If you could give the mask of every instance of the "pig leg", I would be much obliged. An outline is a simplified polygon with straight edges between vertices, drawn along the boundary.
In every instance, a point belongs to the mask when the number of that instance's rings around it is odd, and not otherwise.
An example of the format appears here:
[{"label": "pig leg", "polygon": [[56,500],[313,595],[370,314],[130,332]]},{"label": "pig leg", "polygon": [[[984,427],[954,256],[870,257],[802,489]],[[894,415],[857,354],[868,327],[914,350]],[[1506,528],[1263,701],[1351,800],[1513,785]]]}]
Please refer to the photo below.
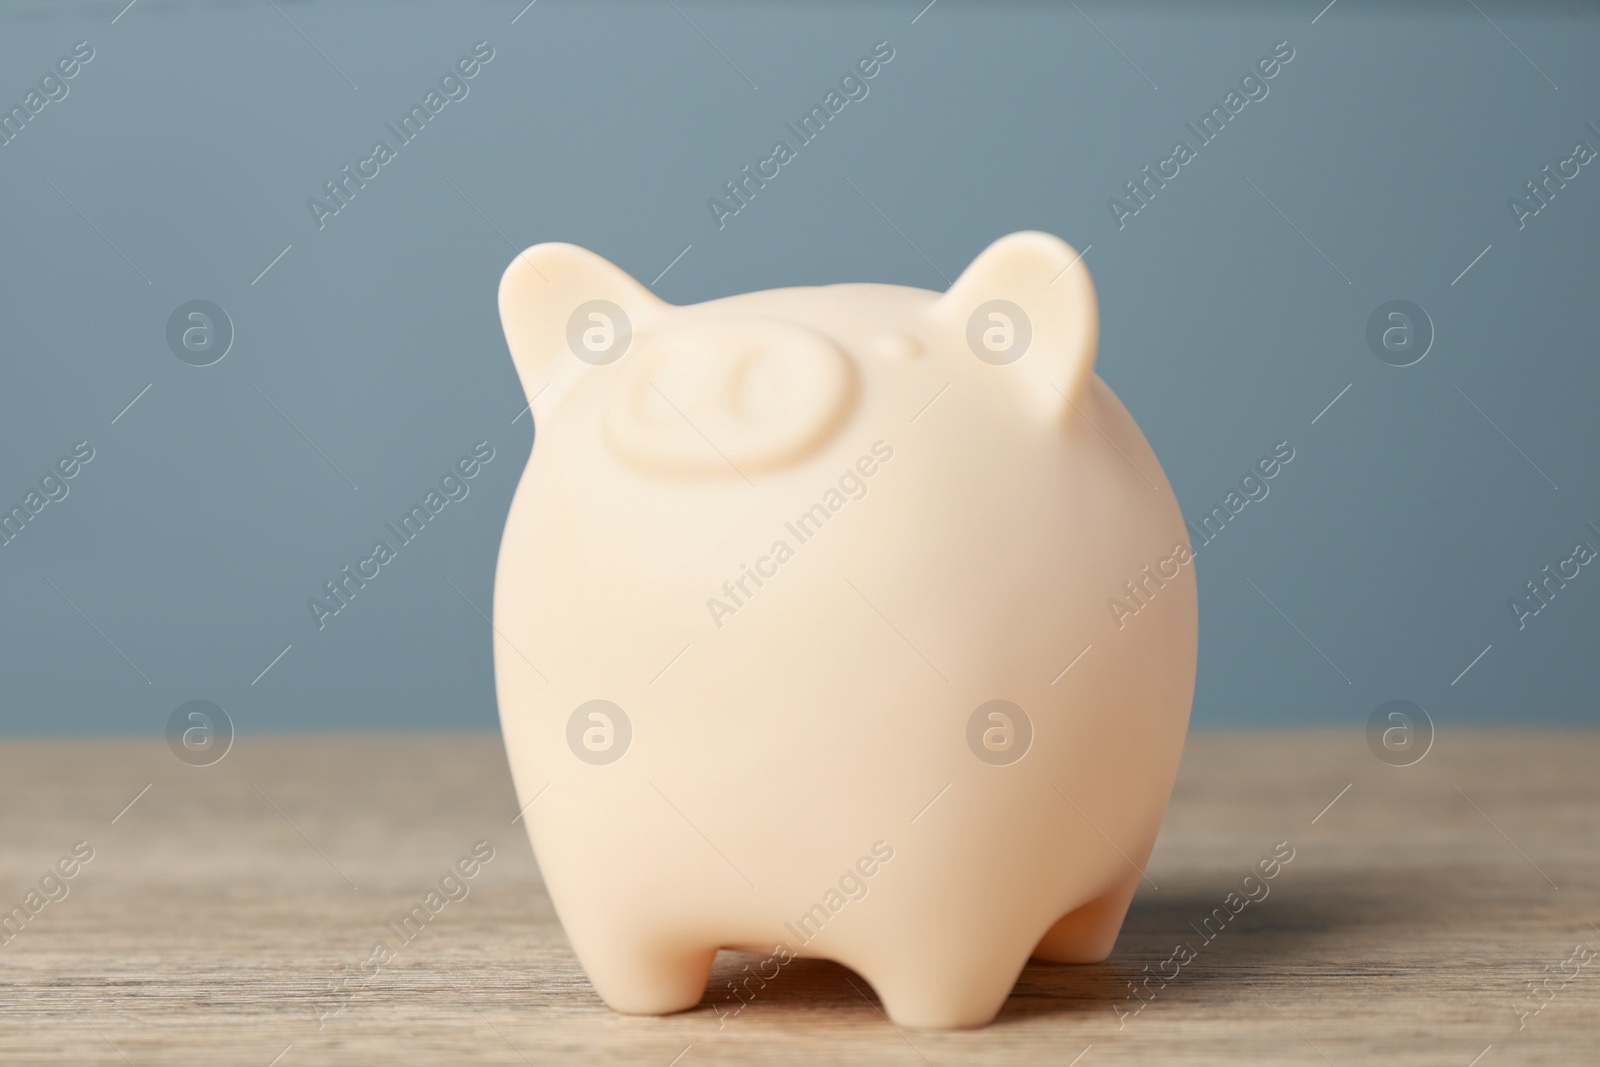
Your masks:
[{"label": "pig leg", "polygon": [[697,1006],[704,994],[717,949],[668,944],[657,941],[608,936],[601,944],[587,943],[580,954],[580,960],[595,989],[608,1006],[619,1013],[657,1015],[681,1011]]},{"label": "pig leg", "polygon": [[964,1029],[984,1026],[993,1020],[1008,997],[1028,957],[1030,945],[1022,942],[1007,945],[967,916],[936,931],[920,931],[878,951],[861,960],[840,959],[867,979],[879,996],[886,1014],[898,1026],[922,1029]]},{"label": "pig leg", "polygon": [[1139,872],[1130,872],[1121,883],[1101,896],[1078,907],[1060,918],[1043,937],[1032,953],[1034,958],[1050,962],[1082,964],[1100,962],[1109,957],[1140,879]]}]

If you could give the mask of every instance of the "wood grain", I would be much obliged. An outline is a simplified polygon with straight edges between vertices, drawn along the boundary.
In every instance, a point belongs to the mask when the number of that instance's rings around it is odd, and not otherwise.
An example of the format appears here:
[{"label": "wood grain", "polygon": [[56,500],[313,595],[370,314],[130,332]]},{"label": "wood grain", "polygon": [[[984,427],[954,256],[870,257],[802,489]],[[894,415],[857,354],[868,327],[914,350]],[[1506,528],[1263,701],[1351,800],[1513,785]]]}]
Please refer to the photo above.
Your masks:
[{"label": "wood grain", "polygon": [[[1110,961],[1087,967],[1030,964],[996,1024],[967,1033],[900,1032],[889,1025],[862,979],[834,964],[798,960],[738,1014],[723,984],[751,958],[724,953],[701,1007],[667,1019],[614,1016],[595,998],[554,917],[522,828],[497,737],[242,738],[220,764],[186,767],[158,741],[7,741],[0,752],[0,907],[10,909],[78,840],[91,843],[96,856],[0,950],[0,1062],[7,1064],[379,1064],[669,1063],[1076,1064],[1592,1064],[1600,1062],[1600,957],[1561,985],[1577,945],[1600,951],[1600,733],[1454,733],[1446,731],[1419,765],[1395,769],[1376,760],[1359,734],[1205,734],[1192,738],[1164,832],[1120,940]],[[377,975],[339,986],[389,930],[480,839],[490,841],[496,856]],[[1268,888],[1207,941],[1196,928],[1280,841],[1296,854]],[[1164,970],[1180,942],[1195,953],[1146,1003],[1131,997],[1129,983]],[[1542,1010],[1520,1023],[1512,1002],[1531,1008],[1526,983],[1550,976]]]}]

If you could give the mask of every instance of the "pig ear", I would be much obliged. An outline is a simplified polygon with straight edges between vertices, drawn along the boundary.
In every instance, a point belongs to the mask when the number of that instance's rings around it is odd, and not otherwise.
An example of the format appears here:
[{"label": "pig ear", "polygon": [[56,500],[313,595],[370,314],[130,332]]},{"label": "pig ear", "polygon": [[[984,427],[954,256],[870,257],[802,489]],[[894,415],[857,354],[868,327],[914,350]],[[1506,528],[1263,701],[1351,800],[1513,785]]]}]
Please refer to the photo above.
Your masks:
[{"label": "pig ear", "polygon": [[937,304],[949,328],[961,331],[974,355],[985,362],[999,366],[1015,365],[1049,411],[1065,412],[1082,397],[1092,382],[1098,337],[1098,311],[1093,285],[1081,255],[1060,239],[1042,232],[1026,231],[1003,237],[984,250],[966,269]]},{"label": "pig ear", "polygon": [[501,320],[513,361],[528,399],[552,405],[562,390],[548,387],[568,381],[591,366],[604,366],[625,356],[634,333],[668,306],[624,271],[597,254],[566,243],[544,243],[525,250],[506,268],[497,293]]}]

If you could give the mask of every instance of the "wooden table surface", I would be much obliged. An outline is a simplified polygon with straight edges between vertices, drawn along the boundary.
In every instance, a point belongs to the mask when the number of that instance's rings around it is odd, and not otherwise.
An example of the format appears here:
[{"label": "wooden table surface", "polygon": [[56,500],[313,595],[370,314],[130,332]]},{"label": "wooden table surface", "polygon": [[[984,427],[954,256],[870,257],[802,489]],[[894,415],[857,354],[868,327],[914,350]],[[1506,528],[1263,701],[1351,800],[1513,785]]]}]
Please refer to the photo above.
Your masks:
[{"label": "wooden table surface", "polygon": [[[1600,733],[1473,733],[1444,731],[1419,765],[1396,769],[1377,760],[1360,734],[1204,734],[1193,737],[1153,862],[1110,961],[1089,967],[1030,964],[996,1023],[983,1031],[936,1033],[895,1030],[857,976],[829,962],[797,961],[739,1013],[719,980],[750,960],[725,952],[701,1007],[675,1017],[631,1018],[611,1014],[592,992],[553,914],[520,822],[498,737],[244,738],[213,768],[183,765],[160,741],[8,741],[0,745],[0,909],[14,906],[81,840],[94,854],[0,950],[0,1063],[106,1064],[610,1063],[689,1067],[704,1063],[1051,1064],[1436,1064],[1450,1067],[1600,1063],[1600,957],[1600,780]],[[387,929],[482,839],[495,856],[387,965],[361,966]],[[1195,929],[1281,840],[1295,849],[1294,861],[1208,943]],[[1131,997],[1129,983],[1155,971],[1177,972],[1148,1003]],[[1167,962],[1180,941],[1196,953],[1182,966]]]}]

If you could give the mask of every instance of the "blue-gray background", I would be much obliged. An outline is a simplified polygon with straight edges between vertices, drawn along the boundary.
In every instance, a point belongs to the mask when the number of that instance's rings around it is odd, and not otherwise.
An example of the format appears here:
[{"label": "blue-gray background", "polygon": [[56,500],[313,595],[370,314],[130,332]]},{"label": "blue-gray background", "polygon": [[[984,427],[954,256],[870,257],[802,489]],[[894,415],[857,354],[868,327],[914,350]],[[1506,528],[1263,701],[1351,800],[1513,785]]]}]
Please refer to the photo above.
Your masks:
[{"label": "blue-gray background", "polygon": [[[1296,458],[1198,557],[1203,632],[1195,722],[1202,726],[1361,725],[1385,699],[1415,699],[1440,723],[1593,723],[1600,574],[1584,571],[1520,631],[1508,601],[1600,524],[1596,402],[1600,395],[1600,165],[1590,164],[1520,231],[1506,201],[1583,139],[1600,148],[1600,16],[1592,5],[1339,3],[1082,5],[937,3],[743,5],[659,3],[188,3],[0,6],[0,102],[9,110],[80,39],[96,56],[0,155],[0,503],[9,508],[80,439],[96,457],[0,554],[0,734],[160,733],[174,706],[199,697],[226,707],[241,731],[494,728],[489,624],[498,534],[534,434],[496,320],[495,285],[514,248],[557,238],[590,246],[647,282],[693,245],[653,287],[678,303],[776,286],[870,279],[940,289],[991,239],[1020,228],[1048,229],[1088,251],[1104,314],[1099,370],[1141,422],[1192,520],[1219,503],[1251,464],[1286,439]],[[320,633],[305,604],[481,438],[498,456],[401,557]],[[746,209],[719,231],[705,202],[881,39],[895,47],[893,63]],[[469,88],[320,231],[305,204],[482,39],[496,52]],[[1159,158],[1279,40],[1296,57],[1196,160],[1119,231],[1106,200]],[[1438,331],[1427,358],[1405,369],[1379,362],[1364,339],[1371,311],[1394,297],[1420,303]],[[164,340],[169,313],[197,297],[223,306],[238,332],[228,357],[205,369],[179,362]]]}]

